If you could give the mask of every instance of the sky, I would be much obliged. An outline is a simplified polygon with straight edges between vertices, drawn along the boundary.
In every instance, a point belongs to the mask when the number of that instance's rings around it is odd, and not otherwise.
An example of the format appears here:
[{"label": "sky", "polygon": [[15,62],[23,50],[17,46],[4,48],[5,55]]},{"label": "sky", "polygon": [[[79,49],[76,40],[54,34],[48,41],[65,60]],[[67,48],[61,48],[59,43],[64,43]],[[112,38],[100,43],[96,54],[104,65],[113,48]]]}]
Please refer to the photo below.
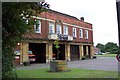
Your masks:
[{"label": "sky", "polygon": [[117,19],[116,4],[116,0],[46,0],[44,1],[48,3],[49,5],[50,3],[50,9],[63,13],[73,16],[78,17],[76,18],[80,19],[80,17],[84,17],[84,21],[89,23],[93,24],[93,37],[94,45],[96,45],[98,43],[104,44],[104,45],[109,42],[113,42],[118,44],[118,28]]}]

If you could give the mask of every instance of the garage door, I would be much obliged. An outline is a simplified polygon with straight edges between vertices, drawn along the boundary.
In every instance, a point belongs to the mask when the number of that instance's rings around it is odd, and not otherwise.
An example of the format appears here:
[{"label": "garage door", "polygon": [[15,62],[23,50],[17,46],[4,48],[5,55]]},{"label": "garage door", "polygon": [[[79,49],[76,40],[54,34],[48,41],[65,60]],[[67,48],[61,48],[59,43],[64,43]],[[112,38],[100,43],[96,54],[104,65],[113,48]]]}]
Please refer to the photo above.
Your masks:
[{"label": "garage door", "polygon": [[77,45],[70,45],[70,48],[71,58],[72,62],[74,60],[79,60],[79,46]]}]

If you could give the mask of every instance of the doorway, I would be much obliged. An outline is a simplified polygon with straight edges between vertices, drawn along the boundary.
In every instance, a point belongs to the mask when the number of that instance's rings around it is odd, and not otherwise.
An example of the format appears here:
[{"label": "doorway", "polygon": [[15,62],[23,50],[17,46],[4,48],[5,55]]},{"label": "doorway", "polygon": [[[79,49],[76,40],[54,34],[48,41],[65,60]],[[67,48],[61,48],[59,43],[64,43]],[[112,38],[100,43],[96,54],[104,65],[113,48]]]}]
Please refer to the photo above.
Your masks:
[{"label": "doorway", "polygon": [[60,53],[59,52],[58,59],[57,58],[57,48],[56,50],[54,43],[53,45],[53,57],[57,60],[65,60],[65,44],[59,44],[60,48],[58,49]]},{"label": "doorway", "polygon": [[46,63],[46,44],[44,43],[29,43],[29,50],[32,51],[35,56],[36,60],[34,63]]}]

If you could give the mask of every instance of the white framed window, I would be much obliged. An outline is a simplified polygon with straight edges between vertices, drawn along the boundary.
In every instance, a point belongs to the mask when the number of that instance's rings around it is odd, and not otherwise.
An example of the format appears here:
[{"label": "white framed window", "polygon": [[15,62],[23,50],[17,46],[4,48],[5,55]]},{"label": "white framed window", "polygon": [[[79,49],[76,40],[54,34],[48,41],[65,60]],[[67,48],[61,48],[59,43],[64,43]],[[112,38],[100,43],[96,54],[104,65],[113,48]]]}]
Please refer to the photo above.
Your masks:
[{"label": "white framed window", "polygon": [[73,28],[73,37],[77,37],[76,30],[76,28]]},{"label": "white framed window", "polygon": [[88,39],[88,30],[85,30],[85,39]]},{"label": "white framed window", "polygon": [[49,23],[49,33],[55,33],[54,23],[50,22]]},{"label": "white framed window", "polygon": [[56,28],[56,33],[58,34],[62,34],[61,25],[58,25],[57,23]]},{"label": "white framed window", "polygon": [[64,32],[63,33],[64,35],[68,35],[68,27],[66,26],[64,26],[63,29]]},{"label": "white framed window", "polygon": [[83,30],[81,28],[79,32],[81,32],[79,34],[79,38],[83,38]]},{"label": "white framed window", "polygon": [[34,29],[35,33],[41,33],[41,21],[40,20],[36,20],[35,22]]}]

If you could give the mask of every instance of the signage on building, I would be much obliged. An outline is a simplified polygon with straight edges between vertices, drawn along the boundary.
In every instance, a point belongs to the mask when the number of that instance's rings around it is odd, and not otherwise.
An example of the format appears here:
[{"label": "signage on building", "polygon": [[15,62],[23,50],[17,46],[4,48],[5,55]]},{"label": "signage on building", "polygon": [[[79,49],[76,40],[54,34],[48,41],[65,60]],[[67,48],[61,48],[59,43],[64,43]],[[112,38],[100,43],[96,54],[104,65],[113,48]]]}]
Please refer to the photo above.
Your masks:
[{"label": "signage on building", "polygon": [[58,34],[58,39],[61,40],[68,40],[68,35]]}]

